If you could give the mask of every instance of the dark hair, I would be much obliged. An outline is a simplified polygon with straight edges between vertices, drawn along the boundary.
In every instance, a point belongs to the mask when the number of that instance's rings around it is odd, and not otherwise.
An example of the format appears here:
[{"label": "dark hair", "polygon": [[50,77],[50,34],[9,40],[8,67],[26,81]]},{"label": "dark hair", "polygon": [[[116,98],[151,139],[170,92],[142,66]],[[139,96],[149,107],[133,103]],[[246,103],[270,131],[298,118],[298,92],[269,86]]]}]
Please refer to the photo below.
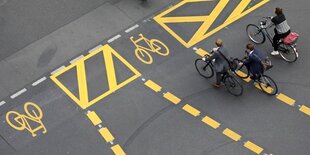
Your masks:
[{"label": "dark hair", "polygon": [[278,7],[276,8],[275,9],[275,14],[278,16],[283,14],[283,9]]},{"label": "dark hair", "polygon": [[253,49],[254,51],[254,44],[252,43],[248,43],[246,46],[246,48],[252,51]]}]

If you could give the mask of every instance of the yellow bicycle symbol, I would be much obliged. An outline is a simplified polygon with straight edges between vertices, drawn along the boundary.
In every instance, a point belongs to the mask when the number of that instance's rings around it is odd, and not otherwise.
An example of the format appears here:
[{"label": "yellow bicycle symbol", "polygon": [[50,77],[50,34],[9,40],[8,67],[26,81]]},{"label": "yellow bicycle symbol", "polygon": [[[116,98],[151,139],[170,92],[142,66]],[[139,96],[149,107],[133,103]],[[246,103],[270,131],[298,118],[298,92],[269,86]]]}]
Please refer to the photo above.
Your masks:
[{"label": "yellow bicycle symbol", "polygon": [[[6,115],[6,119],[9,125],[13,128],[20,131],[27,129],[32,135],[34,137],[36,136],[35,132],[41,129],[43,129],[43,131],[44,135],[47,131],[42,121],[41,120],[43,117],[43,113],[40,107],[34,103],[30,102],[26,102],[28,103],[25,103],[24,108],[26,115],[21,114],[15,111],[9,111]],[[27,121],[30,120],[34,122],[40,124],[36,127],[31,127],[29,122]]]},{"label": "yellow bicycle symbol", "polygon": [[[136,40],[134,40],[134,37],[130,37],[130,39],[136,47],[135,52],[136,57],[141,61],[146,64],[150,64],[153,62],[153,58],[152,57],[149,53],[150,52],[156,53],[160,55],[165,56],[169,55],[169,50],[167,46],[162,42],[156,39],[149,39],[145,38],[142,34],[139,34],[140,38]],[[145,41],[148,47],[144,47],[140,45],[137,43],[141,41]]]}]

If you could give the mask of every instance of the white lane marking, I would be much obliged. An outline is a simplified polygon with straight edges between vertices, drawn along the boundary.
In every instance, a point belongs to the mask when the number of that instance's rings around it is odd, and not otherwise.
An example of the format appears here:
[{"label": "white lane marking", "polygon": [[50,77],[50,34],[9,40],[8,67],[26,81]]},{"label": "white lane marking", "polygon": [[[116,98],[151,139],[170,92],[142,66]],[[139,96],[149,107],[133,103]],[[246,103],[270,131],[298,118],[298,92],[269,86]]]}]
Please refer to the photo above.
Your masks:
[{"label": "white lane marking", "polygon": [[97,126],[100,128],[102,128],[102,125],[100,124]]},{"label": "white lane marking", "polygon": [[107,42],[110,43],[121,37],[121,35],[119,34],[115,36],[108,40]]},{"label": "white lane marking", "polygon": [[97,49],[102,47],[102,45],[99,45],[90,50],[89,51],[88,53],[91,53],[97,50]]},{"label": "white lane marking", "polygon": [[9,97],[12,99],[13,99],[27,91],[26,87],[25,89],[24,87],[23,89],[17,92],[11,96]]},{"label": "white lane marking", "polygon": [[48,78],[44,77],[38,80],[33,83],[32,82],[32,86],[35,86],[41,83],[47,79]]},{"label": "white lane marking", "polygon": [[199,49],[197,47],[193,47],[193,51],[194,49],[195,51]]},{"label": "white lane marking", "polygon": [[124,31],[127,33],[131,32],[133,30],[139,27],[139,25],[137,24],[131,27]]},{"label": "white lane marking", "polygon": [[71,64],[75,62],[84,57],[84,55],[81,55],[77,57],[70,61]]},{"label": "white lane marking", "polygon": [[4,105],[6,102],[5,101],[1,101],[0,104],[0,106]]},{"label": "white lane marking", "polygon": [[65,68],[65,66],[62,66],[52,72],[51,71],[51,75],[52,75]]}]

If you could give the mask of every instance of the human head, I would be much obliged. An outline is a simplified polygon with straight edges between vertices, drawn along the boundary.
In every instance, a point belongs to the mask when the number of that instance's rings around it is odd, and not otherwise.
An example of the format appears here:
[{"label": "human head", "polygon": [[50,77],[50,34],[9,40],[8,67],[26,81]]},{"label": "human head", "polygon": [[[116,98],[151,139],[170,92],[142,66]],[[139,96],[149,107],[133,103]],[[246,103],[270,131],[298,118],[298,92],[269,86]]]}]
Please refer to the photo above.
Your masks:
[{"label": "human head", "polygon": [[252,43],[248,43],[246,46],[246,48],[250,50],[250,51],[254,50],[254,44]]},{"label": "human head", "polygon": [[283,9],[278,7],[276,8],[275,9],[275,14],[278,16],[283,14]]},{"label": "human head", "polygon": [[252,43],[248,43],[246,46],[246,50],[247,48],[246,52],[249,53],[249,52],[254,50],[254,44]]},{"label": "human head", "polygon": [[224,46],[223,45],[223,40],[221,39],[216,39],[215,43],[217,46],[218,47]]}]

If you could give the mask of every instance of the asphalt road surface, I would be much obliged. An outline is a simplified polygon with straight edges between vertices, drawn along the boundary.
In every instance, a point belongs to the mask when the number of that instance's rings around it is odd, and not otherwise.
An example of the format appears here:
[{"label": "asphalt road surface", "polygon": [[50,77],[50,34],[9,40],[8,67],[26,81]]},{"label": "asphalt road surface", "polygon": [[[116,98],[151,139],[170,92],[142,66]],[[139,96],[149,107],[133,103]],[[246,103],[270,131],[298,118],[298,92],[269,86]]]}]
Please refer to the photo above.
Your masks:
[{"label": "asphalt road surface", "polygon": [[[309,11],[310,2],[305,0],[295,1],[282,0],[202,1],[190,0],[186,1],[175,1],[172,6],[167,6],[150,16],[134,23],[128,28],[113,35],[91,50],[83,51],[74,59],[69,59],[50,72],[46,72],[42,77],[3,99],[0,108],[0,146],[1,154],[59,154],[150,155],[248,155],[255,154],[308,155],[310,150],[310,105],[309,98],[310,90],[308,70],[310,63],[307,59],[310,55],[307,51],[309,44],[309,22],[305,19]],[[238,78],[244,89],[243,95],[238,97],[229,94],[223,85],[219,90],[212,87],[215,78],[206,79],[199,75],[194,66],[194,60],[201,57],[199,52],[212,50],[215,38],[222,38],[231,57],[242,57],[246,45],[249,41],[245,31],[246,25],[250,23],[258,23],[261,17],[271,15],[276,6],[283,7],[292,30],[298,32],[301,36],[298,42],[299,58],[295,63],[287,63],[278,56],[270,56],[274,67],[265,73],[275,80],[279,88],[279,94],[272,96],[266,95],[254,86],[252,81],[248,82]],[[103,2],[92,0],[82,11],[72,12],[43,30],[19,30],[31,33],[30,39],[16,36],[6,41],[18,39],[22,40],[20,44],[14,48],[1,37],[1,46],[4,52],[8,49],[17,50],[67,22],[71,21]],[[87,2],[54,1],[56,8],[63,9],[74,4],[74,8],[78,9]],[[271,44],[267,42],[256,46],[268,55],[272,50]],[[29,16],[45,17],[41,13],[28,10]],[[1,12],[0,25],[4,25],[2,18],[21,18],[16,15],[3,17]],[[15,28],[6,28],[2,33],[10,33]],[[61,11],[54,13],[45,15],[58,17]],[[39,1],[38,5],[46,5],[51,2]],[[56,3],[67,3],[60,8]],[[24,23],[34,23],[24,18]],[[3,52],[4,57],[10,54]],[[161,51],[155,50],[160,47]]]}]

